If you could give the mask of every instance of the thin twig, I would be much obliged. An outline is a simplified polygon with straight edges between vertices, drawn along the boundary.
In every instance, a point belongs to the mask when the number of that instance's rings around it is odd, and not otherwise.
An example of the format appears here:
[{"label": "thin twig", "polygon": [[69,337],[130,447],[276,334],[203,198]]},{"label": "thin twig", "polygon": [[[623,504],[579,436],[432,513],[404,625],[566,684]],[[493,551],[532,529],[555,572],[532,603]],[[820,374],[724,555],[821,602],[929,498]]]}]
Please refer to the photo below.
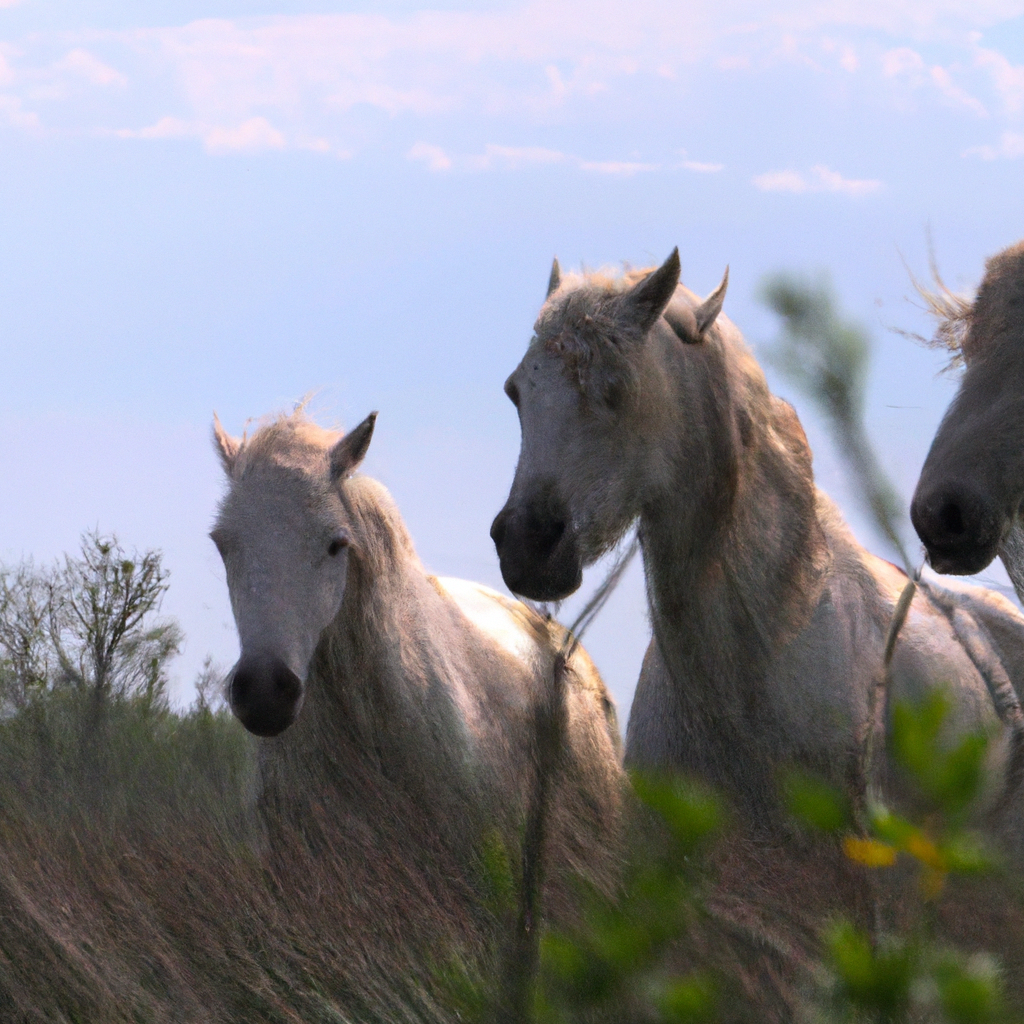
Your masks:
[{"label": "thin twig", "polygon": [[535,708],[536,768],[533,793],[527,816],[522,852],[522,883],[520,907],[509,967],[502,1019],[506,1024],[528,1024],[532,1019],[533,992],[539,970],[541,901],[544,879],[544,858],[554,783],[563,751],[566,722],[566,680],[569,663],[583,635],[603,608],[639,549],[639,538],[635,533],[632,540],[613,565],[606,577],[568,630],[553,660],[551,685],[545,699],[539,700]]}]

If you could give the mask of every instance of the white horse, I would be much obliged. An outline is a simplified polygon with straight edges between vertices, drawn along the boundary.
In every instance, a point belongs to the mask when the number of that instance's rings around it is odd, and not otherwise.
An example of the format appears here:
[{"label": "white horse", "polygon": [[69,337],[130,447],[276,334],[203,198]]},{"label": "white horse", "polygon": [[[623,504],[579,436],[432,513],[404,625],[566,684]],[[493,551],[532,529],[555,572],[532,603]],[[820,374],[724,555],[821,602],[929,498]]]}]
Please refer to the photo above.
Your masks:
[{"label": "white horse", "polygon": [[[353,971],[387,976],[394,964],[393,947],[421,914],[436,917],[434,932],[451,937],[495,929],[472,882],[490,835],[501,835],[515,865],[536,782],[538,708],[547,701],[564,629],[482,585],[428,575],[419,561],[398,511],[384,486],[366,477],[348,478],[364,458],[374,427],[374,415],[344,436],[318,427],[299,413],[269,422],[244,441],[231,438],[215,423],[215,440],[229,483],[211,534],[223,559],[242,651],[229,683],[230,705],[245,727],[262,737],[263,812],[305,837],[330,855],[350,865],[352,892],[333,895],[340,908],[369,906],[375,922],[361,938],[367,948]],[[565,668],[564,748],[553,774],[544,907],[556,917],[572,904],[572,876],[581,873],[602,886],[612,877],[623,781],[614,706],[591,660],[578,649]],[[439,966],[423,963],[423,975]]]},{"label": "white horse", "polygon": [[841,785],[857,781],[868,730],[883,730],[892,704],[945,684],[955,693],[955,728],[984,725],[998,731],[992,757],[1003,766],[1014,732],[998,715],[1017,699],[1009,680],[1024,681],[1024,618],[1000,596],[973,587],[951,592],[928,586],[915,596],[895,648],[889,690],[873,722],[871,693],[883,670],[883,652],[893,610],[908,580],[898,568],[866,552],[853,538],[832,503],[814,485],[809,446],[793,408],[769,392],[764,376],[735,326],[721,313],[728,277],[704,302],[680,285],[677,251],[660,268],[612,278],[596,274],[561,277],[557,265],[527,353],[504,386],[520,417],[523,444],[510,496],[491,529],[510,589],[536,599],[560,599],[578,587],[582,572],[638,519],[654,637],[639,680],[627,734],[627,764],[676,766],[726,788],[758,820],[772,815],[778,766],[788,763],[818,771]]}]

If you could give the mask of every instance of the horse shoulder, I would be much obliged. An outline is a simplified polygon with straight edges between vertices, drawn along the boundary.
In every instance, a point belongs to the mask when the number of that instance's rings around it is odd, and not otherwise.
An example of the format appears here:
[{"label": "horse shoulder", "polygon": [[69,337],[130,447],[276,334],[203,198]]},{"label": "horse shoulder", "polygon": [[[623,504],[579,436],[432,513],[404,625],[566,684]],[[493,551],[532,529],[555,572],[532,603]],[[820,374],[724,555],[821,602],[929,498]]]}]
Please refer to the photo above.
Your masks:
[{"label": "horse shoulder", "polygon": [[778,655],[770,680],[776,691],[772,704],[788,727],[782,731],[797,743],[834,751],[848,745],[866,714],[871,683],[883,652],[887,625],[901,588],[895,580],[879,569],[889,565],[870,557],[854,539],[829,500],[819,493],[817,515],[825,538],[819,577],[820,591],[806,627]]}]

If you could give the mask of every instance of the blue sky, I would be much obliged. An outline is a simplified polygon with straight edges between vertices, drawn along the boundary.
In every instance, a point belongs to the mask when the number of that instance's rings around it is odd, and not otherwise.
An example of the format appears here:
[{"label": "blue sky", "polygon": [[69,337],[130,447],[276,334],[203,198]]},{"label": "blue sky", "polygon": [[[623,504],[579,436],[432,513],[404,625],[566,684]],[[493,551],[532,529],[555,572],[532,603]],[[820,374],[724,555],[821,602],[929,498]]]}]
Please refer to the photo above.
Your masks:
[{"label": "blue sky", "polygon": [[[500,386],[524,350],[554,254],[567,266],[658,262],[679,244],[685,282],[706,294],[732,266],[726,310],[756,347],[772,340],[777,326],[755,298],[763,275],[780,269],[829,274],[845,308],[869,327],[875,340],[869,423],[885,462],[908,495],[955,381],[935,376],[942,362],[886,328],[928,331],[903,264],[925,276],[929,227],[947,281],[968,290],[981,278],[984,257],[1024,235],[1024,2],[669,2],[407,3],[116,3],[0,0],[0,477],[5,480],[0,559],[53,558],[91,525],[117,532],[128,544],[163,548],[173,579],[164,610],[180,618],[189,639],[174,685],[183,698],[206,652],[230,665],[236,644],[222,574],[206,533],[222,483],[207,438],[214,408],[232,431],[313,391],[312,409],[324,423],[352,424],[376,407],[381,415],[366,469],[392,487],[430,569],[501,585],[486,529],[505,497],[518,449],[518,424]],[[587,639],[626,711],[647,635],[641,579],[634,573]],[[819,481],[842,502],[864,542],[886,554],[854,505],[820,422],[773,376],[775,389],[795,399],[815,448]]]}]

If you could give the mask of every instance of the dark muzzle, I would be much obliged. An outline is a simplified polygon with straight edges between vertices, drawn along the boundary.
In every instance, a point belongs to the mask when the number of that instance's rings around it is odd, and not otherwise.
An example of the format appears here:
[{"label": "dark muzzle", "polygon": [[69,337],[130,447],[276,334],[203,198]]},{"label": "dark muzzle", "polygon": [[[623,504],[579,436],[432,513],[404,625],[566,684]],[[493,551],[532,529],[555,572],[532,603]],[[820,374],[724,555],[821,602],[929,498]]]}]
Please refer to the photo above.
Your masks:
[{"label": "dark muzzle", "polygon": [[918,487],[911,505],[911,520],[926,549],[929,563],[938,573],[968,575],[982,571],[996,556],[1002,533],[1002,518],[994,507],[971,487],[961,484],[945,484],[938,487]]},{"label": "dark muzzle", "polygon": [[574,592],[582,583],[582,563],[564,506],[548,494],[516,508],[506,505],[494,520],[490,532],[498,554],[503,579],[511,591],[534,600],[559,600]]},{"label": "dark muzzle", "polygon": [[295,721],[302,703],[303,687],[300,678],[277,657],[243,654],[232,673],[229,688],[229,698],[232,711],[248,731],[260,736],[271,737],[280,734]]}]

